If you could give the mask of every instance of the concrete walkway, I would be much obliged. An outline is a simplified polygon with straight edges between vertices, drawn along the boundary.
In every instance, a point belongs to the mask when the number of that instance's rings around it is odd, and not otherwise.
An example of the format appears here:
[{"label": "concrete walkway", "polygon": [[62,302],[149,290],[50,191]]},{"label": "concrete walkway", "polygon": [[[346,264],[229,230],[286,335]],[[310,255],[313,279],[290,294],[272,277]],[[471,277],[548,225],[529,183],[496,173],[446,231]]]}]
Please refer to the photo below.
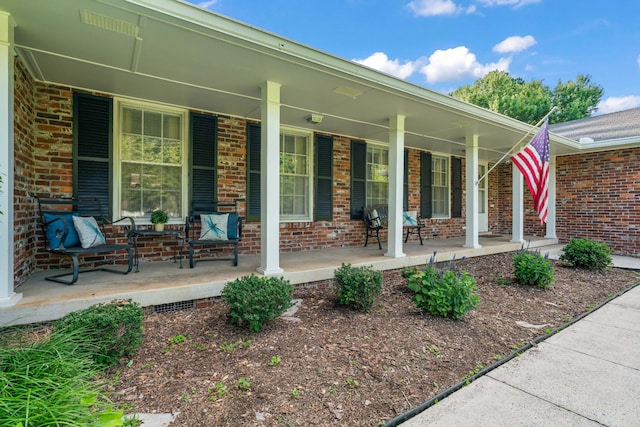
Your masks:
[{"label": "concrete walkway", "polygon": [[[632,289],[599,308],[572,325],[489,372],[471,383],[403,422],[395,424],[403,427],[436,426],[640,426],[640,285]],[[614,257],[614,266],[640,270],[640,259],[625,257]]]}]

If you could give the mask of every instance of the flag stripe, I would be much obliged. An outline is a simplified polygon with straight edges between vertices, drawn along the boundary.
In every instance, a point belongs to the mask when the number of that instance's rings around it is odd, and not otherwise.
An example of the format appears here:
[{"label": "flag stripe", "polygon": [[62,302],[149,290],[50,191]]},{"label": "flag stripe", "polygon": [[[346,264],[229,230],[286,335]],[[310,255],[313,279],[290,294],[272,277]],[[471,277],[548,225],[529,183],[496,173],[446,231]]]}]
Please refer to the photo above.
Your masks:
[{"label": "flag stripe", "polygon": [[548,190],[550,150],[549,144],[548,127],[548,122],[546,119],[544,124],[540,130],[522,150],[510,158],[524,177],[534,202],[534,206],[541,223],[546,223],[548,215]]}]

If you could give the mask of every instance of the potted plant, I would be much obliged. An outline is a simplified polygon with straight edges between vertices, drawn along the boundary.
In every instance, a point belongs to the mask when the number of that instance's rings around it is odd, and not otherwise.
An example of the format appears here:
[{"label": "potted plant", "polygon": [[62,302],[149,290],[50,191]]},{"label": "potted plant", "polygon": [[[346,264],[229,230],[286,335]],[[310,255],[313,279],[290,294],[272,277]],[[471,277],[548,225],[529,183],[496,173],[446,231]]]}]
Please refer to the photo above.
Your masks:
[{"label": "potted plant", "polygon": [[161,209],[157,209],[152,212],[150,219],[151,223],[154,224],[156,231],[164,231],[164,224],[169,221],[169,216],[166,211]]}]

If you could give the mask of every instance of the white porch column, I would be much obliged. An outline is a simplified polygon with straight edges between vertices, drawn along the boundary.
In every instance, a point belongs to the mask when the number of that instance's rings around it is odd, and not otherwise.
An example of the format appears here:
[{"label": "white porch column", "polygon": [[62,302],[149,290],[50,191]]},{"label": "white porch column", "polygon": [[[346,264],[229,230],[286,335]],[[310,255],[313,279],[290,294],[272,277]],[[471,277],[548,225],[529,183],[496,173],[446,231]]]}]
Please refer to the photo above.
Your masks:
[{"label": "white porch column", "polygon": [[272,275],[284,272],[279,265],[279,203],[280,199],[279,188],[279,149],[280,127],[280,85],[266,80],[261,89],[261,181],[261,263],[257,271],[265,275]]},{"label": "white porch column", "polygon": [[402,242],[403,179],[404,175],[404,123],[405,117],[401,115],[390,117],[389,138],[389,198],[388,202],[389,206],[388,231],[388,247],[385,256],[390,257],[404,257]]},{"label": "white porch column", "polygon": [[515,242],[524,243],[524,177],[516,166],[512,162],[512,235],[511,242]]},{"label": "white porch column", "polygon": [[556,231],[556,175],[556,156],[550,156],[549,173],[548,202],[548,215],[546,225],[546,233],[545,238],[557,238]]},{"label": "white porch column", "polygon": [[4,214],[0,215],[0,307],[15,305],[22,297],[22,293],[14,293],[14,259],[15,253],[13,219],[14,215],[13,193],[14,189],[14,54],[13,50],[14,22],[10,15],[0,11],[0,176],[2,180],[0,187],[0,211]]},{"label": "white porch column", "polygon": [[478,177],[478,135],[475,134],[471,136],[467,135],[466,140],[466,162],[465,166],[466,170],[466,239],[464,247],[471,248],[479,248],[478,231],[478,187],[477,183]]}]

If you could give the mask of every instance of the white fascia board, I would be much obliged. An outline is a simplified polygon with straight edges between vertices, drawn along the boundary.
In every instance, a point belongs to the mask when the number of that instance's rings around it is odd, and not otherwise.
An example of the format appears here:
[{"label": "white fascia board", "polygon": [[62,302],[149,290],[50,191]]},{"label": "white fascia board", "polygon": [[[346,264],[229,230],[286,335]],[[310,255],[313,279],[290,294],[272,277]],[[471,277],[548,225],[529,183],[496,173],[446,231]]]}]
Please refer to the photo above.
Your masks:
[{"label": "white fascia board", "polygon": [[635,137],[630,137],[598,141],[581,144],[581,150],[584,152],[601,151],[625,148],[635,148],[640,147],[640,136],[633,136]]}]

